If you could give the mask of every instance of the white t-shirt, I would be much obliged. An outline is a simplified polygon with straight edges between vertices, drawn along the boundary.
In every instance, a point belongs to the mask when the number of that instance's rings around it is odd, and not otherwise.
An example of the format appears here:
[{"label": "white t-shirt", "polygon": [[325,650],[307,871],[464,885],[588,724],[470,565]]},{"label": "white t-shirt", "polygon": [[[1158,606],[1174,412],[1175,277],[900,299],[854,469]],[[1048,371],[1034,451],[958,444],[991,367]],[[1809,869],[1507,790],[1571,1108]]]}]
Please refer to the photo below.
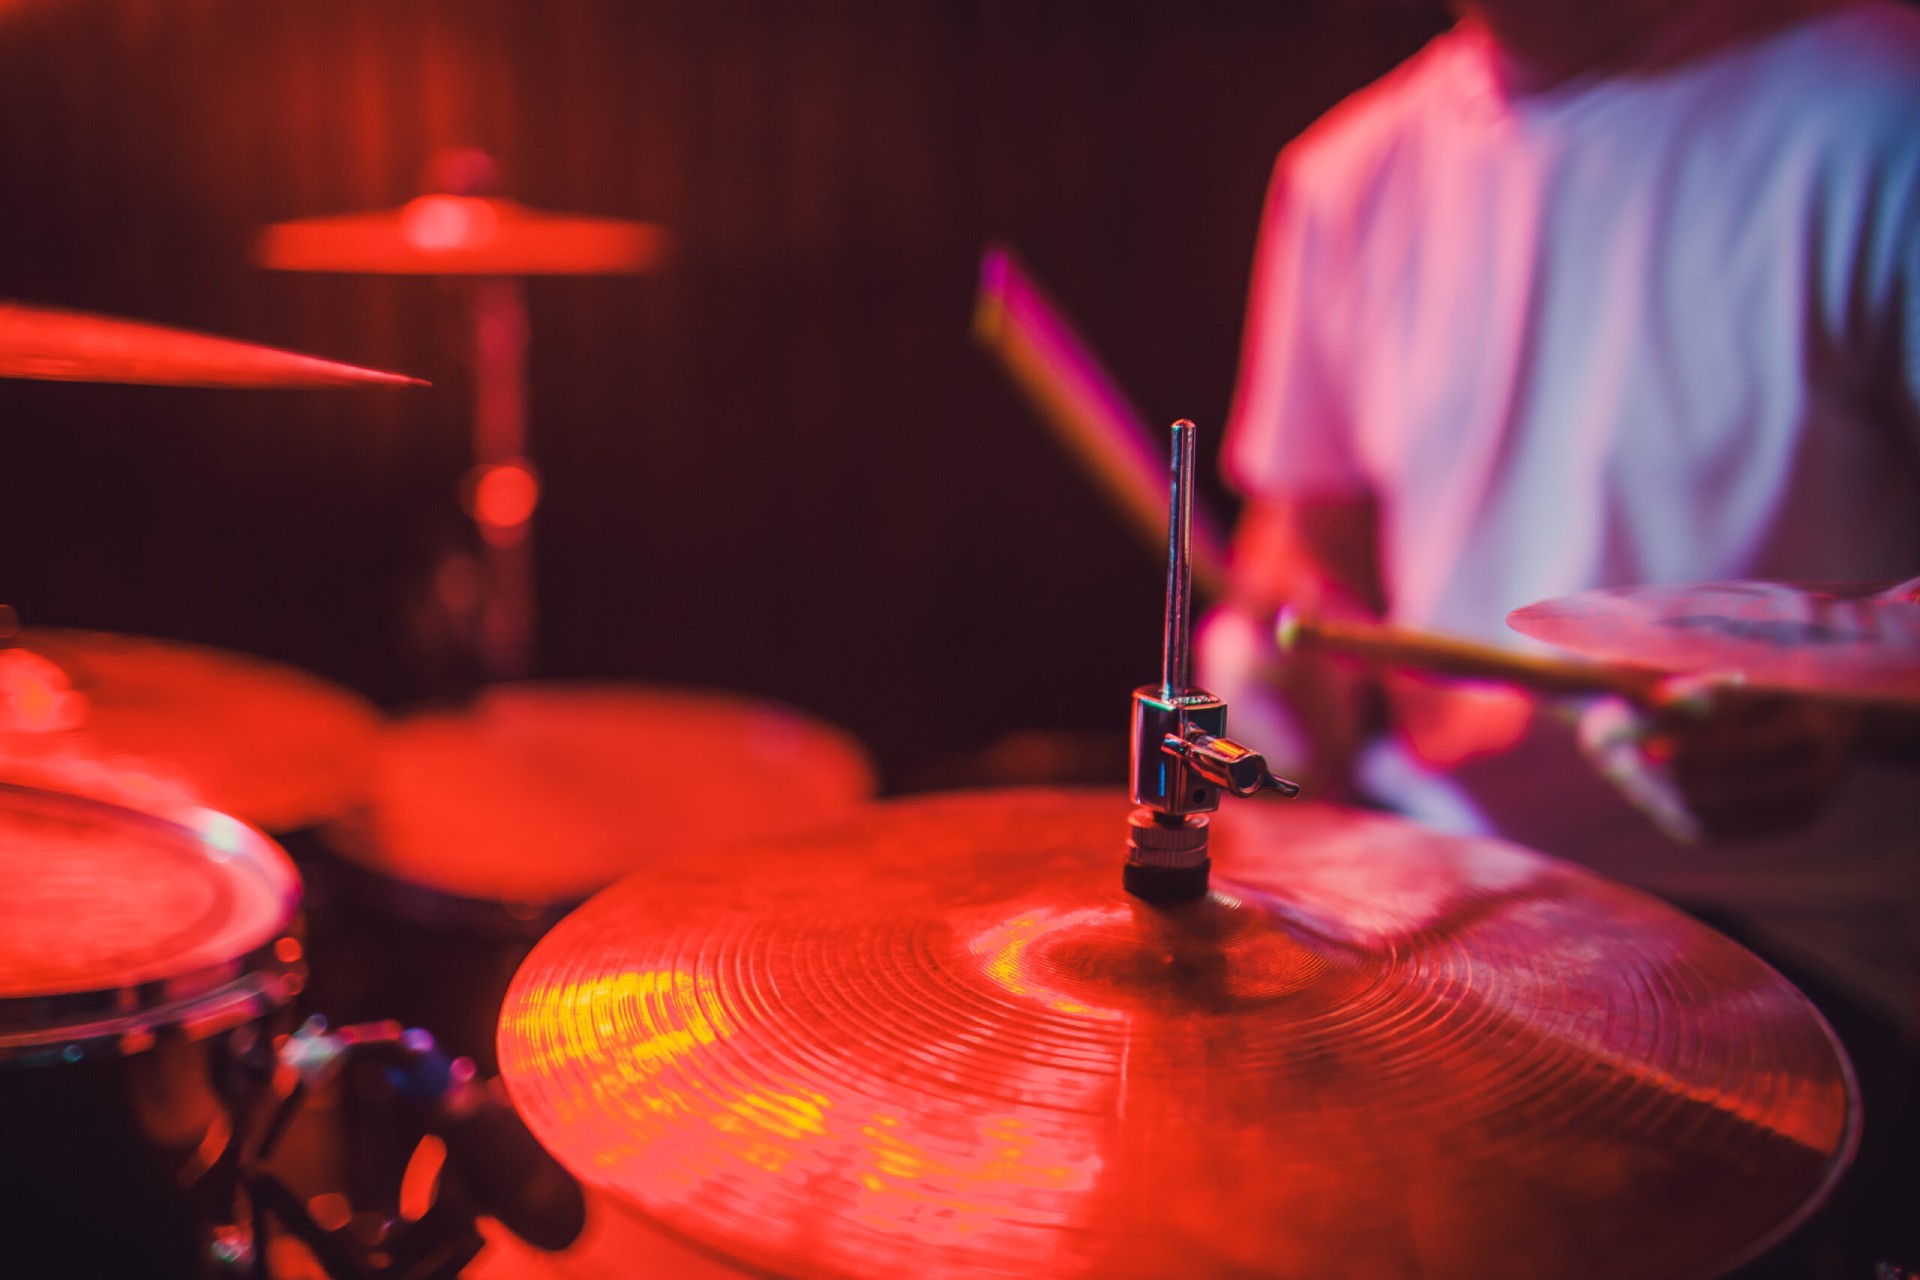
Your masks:
[{"label": "white t-shirt", "polygon": [[[1337,109],[1283,152],[1270,190],[1226,463],[1244,493],[1279,498],[1373,495],[1381,513],[1381,571],[1393,621],[1519,646],[1503,619],[1514,607],[1600,585],[1739,579],[1901,579],[1920,572],[1920,13],[1868,0],[1660,73],[1581,79],[1532,95],[1506,89],[1493,45],[1476,27],[1460,26]],[[1371,778],[1389,802],[1574,858],[1683,900],[1723,906],[1892,1012],[1908,1013],[1920,842],[1920,769],[1869,765],[1818,831],[1760,844],[1695,850],[1663,839],[1580,761],[1567,717],[1541,714],[1520,746],[1436,777],[1400,753],[1374,758]]]}]

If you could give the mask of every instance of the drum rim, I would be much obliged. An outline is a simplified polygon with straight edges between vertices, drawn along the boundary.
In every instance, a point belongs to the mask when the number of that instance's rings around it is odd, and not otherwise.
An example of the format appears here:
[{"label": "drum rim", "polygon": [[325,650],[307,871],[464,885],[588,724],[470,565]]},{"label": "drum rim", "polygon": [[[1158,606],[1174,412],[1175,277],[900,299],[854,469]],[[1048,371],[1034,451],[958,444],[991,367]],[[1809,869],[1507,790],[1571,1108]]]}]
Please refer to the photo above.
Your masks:
[{"label": "drum rim", "polygon": [[13,795],[110,814],[114,821],[159,828],[197,845],[205,845],[205,823],[215,817],[232,824],[240,842],[234,857],[245,857],[279,875],[280,909],[275,922],[254,945],[236,956],[176,972],[109,986],[0,996],[0,1062],[55,1057],[68,1061],[110,1045],[116,1053],[137,1052],[167,1028],[179,1028],[190,1040],[217,1033],[291,999],[304,984],[304,965],[298,925],[302,893],[301,875],[284,849],[255,826],[197,805],[139,807],[120,800],[0,779],[0,797]]},{"label": "drum rim", "polygon": [[[276,943],[233,963],[199,971],[206,982],[184,992],[167,984],[148,984],[168,988],[136,1008],[106,1008],[85,998],[119,993],[87,993],[73,1004],[60,997],[42,1000],[37,1021],[21,1023],[19,1028],[0,1020],[0,1066],[71,1064],[90,1058],[126,1056],[145,1051],[163,1038],[197,1041],[225,1032],[284,1007],[305,987],[304,961],[283,959]],[[6,1004],[29,1004],[35,998],[16,998]],[[0,1019],[13,1015],[15,1010],[0,1008]]]}]

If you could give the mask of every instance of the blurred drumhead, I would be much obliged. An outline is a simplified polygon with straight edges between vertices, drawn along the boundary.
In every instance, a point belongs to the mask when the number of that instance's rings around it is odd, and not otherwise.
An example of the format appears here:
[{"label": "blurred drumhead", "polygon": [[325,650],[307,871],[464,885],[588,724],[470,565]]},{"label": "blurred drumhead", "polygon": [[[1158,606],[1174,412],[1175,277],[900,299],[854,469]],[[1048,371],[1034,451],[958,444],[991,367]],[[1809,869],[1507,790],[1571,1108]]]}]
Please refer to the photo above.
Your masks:
[{"label": "blurred drumhead", "polygon": [[660,854],[795,830],[844,811],[872,796],[875,774],[865,751],[847,733],[786,706],[727,693],[635,685],[525,683],[490,686],[469,708],[404,717],[387,728],[376,751],[368,839],[346,843],[346,855],[365,868],[406,883],[465,898],[548,905],[583,897]]},{"label": "blurred drumhead", "polygon": [[161,817],[73,795],[0,784],[0,943],[0,998],[9,1001],[118,990],[163,983],[189,989],[195,976],[213,974],[270,943],[291,924],[299,901],[299,879],[286,856],[257,832],[226,815],[194,808]]}]

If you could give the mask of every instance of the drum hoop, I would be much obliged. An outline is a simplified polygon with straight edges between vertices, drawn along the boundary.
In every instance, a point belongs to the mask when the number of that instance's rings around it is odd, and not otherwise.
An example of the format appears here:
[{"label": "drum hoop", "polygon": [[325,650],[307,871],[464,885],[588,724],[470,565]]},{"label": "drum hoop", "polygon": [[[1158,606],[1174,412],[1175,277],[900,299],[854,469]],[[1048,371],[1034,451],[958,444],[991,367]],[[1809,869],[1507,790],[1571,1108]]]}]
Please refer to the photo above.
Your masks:
[{"label": "drum hoop", "polygon": [[89,1058],[126,1056],[145,1051],[163,1037],[194,1041],[216,1035],[265,1015],[289,1003],[305,986],[305,966],[297,947],[282,946],[294,936],[286,933],[269,945],[232,962],[202,970],[183,979],[174,979],[103,991],[0,1000],[0,1066],[66,1065]]}]

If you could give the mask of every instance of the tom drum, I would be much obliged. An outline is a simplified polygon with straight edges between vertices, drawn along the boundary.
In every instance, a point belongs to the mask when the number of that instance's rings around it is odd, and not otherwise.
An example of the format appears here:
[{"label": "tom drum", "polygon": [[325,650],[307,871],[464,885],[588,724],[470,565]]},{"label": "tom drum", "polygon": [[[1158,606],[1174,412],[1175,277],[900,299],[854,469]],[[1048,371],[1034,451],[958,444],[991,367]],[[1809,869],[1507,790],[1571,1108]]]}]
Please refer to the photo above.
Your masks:
[{"label": "tom drum", "polygon": [[119,1275],[162,1277],[200,1273],[206,1229],[228,1212],[231,1133],[247,1080],[271,1049],[267,1032],[301,987],[304,969],[297,931],[300,881],[288,856],[258,831],[224,814],[192,806],[152,812],[52,790],[0,783],[0,1040],[0,1275],[22,1278]]}]

